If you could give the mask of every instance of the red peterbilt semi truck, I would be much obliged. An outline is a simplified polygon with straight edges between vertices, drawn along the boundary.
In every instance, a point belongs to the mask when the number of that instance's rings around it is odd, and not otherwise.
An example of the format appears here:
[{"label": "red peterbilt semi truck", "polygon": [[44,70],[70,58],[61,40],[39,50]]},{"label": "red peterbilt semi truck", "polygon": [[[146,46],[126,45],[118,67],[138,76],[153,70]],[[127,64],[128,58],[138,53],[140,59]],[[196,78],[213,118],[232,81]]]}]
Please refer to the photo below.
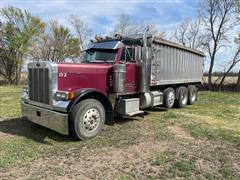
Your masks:
[{"label": "red peterbilt semi truck", "polygon": [[197,99],[197,86],[202,83],[204,53],[200,52],[147,34],[147,31],[142,35],[127,37],[122,37],[119,35],[113,38],[98,38],[87,46],[84,52],[84,57],[82,62],[77,64],[67,63],[59,63],[46,61],[38,62],[30,62],[28,65],[28,85],[24,89],[21,106],[23,116],[35,123],[51,129],[59,133],[66,135],[70,134],[79,139],[87,139],[96,136],[101,130],[105,123],[114,124],[114,116],[131,116],[142,113],[144,109],[156,106],[162,105],[167,108],[175,106],[181,108],[189,104],[193,104]]}]

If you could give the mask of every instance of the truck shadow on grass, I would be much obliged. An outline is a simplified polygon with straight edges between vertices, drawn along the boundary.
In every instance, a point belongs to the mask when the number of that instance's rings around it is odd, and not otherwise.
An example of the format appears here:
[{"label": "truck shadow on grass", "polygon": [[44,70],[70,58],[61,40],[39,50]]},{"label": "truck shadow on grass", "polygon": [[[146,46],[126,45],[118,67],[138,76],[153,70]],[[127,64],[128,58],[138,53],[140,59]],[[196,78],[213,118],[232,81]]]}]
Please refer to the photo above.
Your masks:
[{"label": "truck shadow on grass", "polygon": [[[78,140],[73,138],[72,136],[62,135],[54,131],[44,127],[36,124],[24,118],[16,118],[12,119],[0,121],[0,137],[3,136],[3,137],[8,136],[16,136],[25,137],[39,143],[48,144],[50,143],[46,140],[46,138],[59,142],[75,142],[80,140]],[[135,118],[116,118],[115,124],[121,124],[127,123],[130,121],[137,120],[136,116]]]},{"label": "truck shadow on grass", "polygon": [[39,143],[50,144],[44,139],[48,138],[55,141],[62,142],[71,142],[78,141],[76,140],[70,136],[65,136],[57,133],[51,130],[36,124],[24,118],[15,118],[13,119],[12,119],[0,121],[0,133],[3,133],[7,135],[12,135],[16,136],[25,137]]},{"label": "truck shadow on grass", "polygon": [[[25,118],[12,118],[14,119],[9,119],[0,121],[0,137],[9,136],[16,136],[25,137],[39,143],[47,144],[51,144],[45,139],[47,138],[54,141],[61,142],[75,142],[80,140],[78,140],[73,138],[72,136],[62,135],[54,131],[44,127],[36,124],[30,121]],[[158,112],[167,111],[166,109],[159,107],[154,107],[156,108],[148,109],[142,114],[137,115],[132,117],[115,117],[115,121],[113,125],[111,126],[114,126],[114,124],[122,125],[128,123],[132,121],[137,121],[142,119],[146,117],[152,112]],[[107,125],[110,126],[112,125]]]}]

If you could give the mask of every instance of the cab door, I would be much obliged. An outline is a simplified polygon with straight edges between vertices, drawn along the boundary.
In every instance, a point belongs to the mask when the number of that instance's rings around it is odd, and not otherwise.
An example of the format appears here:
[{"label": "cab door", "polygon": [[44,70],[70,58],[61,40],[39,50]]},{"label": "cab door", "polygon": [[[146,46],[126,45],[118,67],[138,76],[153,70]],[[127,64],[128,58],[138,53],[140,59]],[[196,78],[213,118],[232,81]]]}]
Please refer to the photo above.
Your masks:
[{"label": "cab door", "polygon": [[125,62],[126,66],[126,70],[125,85],[125,91],[128,92],[137,92],[138,81],[137,80],[137,68],[136,61],[133,59],[135,58],[134,53],[134,48],[130,47],[131,48],[123,48],[121,58],[121,62]]}]

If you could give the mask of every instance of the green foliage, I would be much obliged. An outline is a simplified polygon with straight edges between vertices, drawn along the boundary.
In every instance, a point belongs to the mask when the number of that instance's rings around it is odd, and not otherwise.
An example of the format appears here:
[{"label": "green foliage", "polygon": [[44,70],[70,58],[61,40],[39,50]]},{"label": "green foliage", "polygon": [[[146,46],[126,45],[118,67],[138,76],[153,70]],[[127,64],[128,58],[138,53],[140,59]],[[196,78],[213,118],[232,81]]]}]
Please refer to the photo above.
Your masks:
[{"label": "green foliage", "polygon": [[0,13],[3,18],[3,26],[2,24],[3,32],[3,38],[1,46],[0,63],[0,75],[7,79],[8,83],[11,84],[13,83],[18,84],[20,77],[21,67],[24,59],[28,55],[29,47],[33,45],[35,36],[42,31],[45,25],[40,19],[39,17],[32,16],[28,11],[24,11],[18,8],[10,6],[11,7],[6,7],[1,10]]},{"label": "green foliage", "polygon": [[18,53],[25,55],[28,48],[31,44],[32,42],[33,36],[40,32],[44,27],[44,23],[42,23],[39,17],[32,16],[28,11],[24,11],[18,8],[13,7],[9,7],[3,8],[1,12],[2,15],[5,20],[3,24],[3,27],[5,31],[4,36],[4,47],[9,47],[9,49],[13,49],[18,50]]},{"label": "green foliage", "polygon": [[36,46],[33,46],[30,53],[31,58],[35,60],[41,60],[46,61],[48,60],[60,62],[64,61],[68,58],[73,59],[78,57],[80,52],[80,44],[79,39],[73,36],[68,28],[61,25],[56,21],[58,20],[50,20],[44,32],[37,38],[37,42]]}]

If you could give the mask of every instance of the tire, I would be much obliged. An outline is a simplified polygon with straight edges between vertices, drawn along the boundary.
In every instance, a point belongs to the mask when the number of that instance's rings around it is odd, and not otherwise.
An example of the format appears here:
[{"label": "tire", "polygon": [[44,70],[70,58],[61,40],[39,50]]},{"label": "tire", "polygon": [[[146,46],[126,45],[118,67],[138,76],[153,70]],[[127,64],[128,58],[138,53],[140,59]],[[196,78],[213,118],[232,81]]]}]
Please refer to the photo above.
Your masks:
[{"label": "tire", "polygon": [[176,107],[178,108],[182,108],[186,106],[188,102],[188,89],[186,87],[182,86],[177,89],[178,94],[177,92],[178,95],[176,103]]},{"label": "tire", "polygon": [[197,100],[197,95],[198,91],[196,86],[195,85],[192,85],[188,86],[188,104],[190,105],[194,104]]},{"label": "tire", "polygon": [[70,133],[76,138],[82,140],[84,140],[92,138],[99,134],[105,122],[105,110],[103,104],[98,101],[94,99],[85,99],[76,105],[73,110],[72,114],[70,118]]},{"label": "tire", "polygon": [[164,90],[163,93],[163,103],[164,107],[168,108],[172,108],[174,104],[175,100],[175,92],[173,88],[168,88]]}]

